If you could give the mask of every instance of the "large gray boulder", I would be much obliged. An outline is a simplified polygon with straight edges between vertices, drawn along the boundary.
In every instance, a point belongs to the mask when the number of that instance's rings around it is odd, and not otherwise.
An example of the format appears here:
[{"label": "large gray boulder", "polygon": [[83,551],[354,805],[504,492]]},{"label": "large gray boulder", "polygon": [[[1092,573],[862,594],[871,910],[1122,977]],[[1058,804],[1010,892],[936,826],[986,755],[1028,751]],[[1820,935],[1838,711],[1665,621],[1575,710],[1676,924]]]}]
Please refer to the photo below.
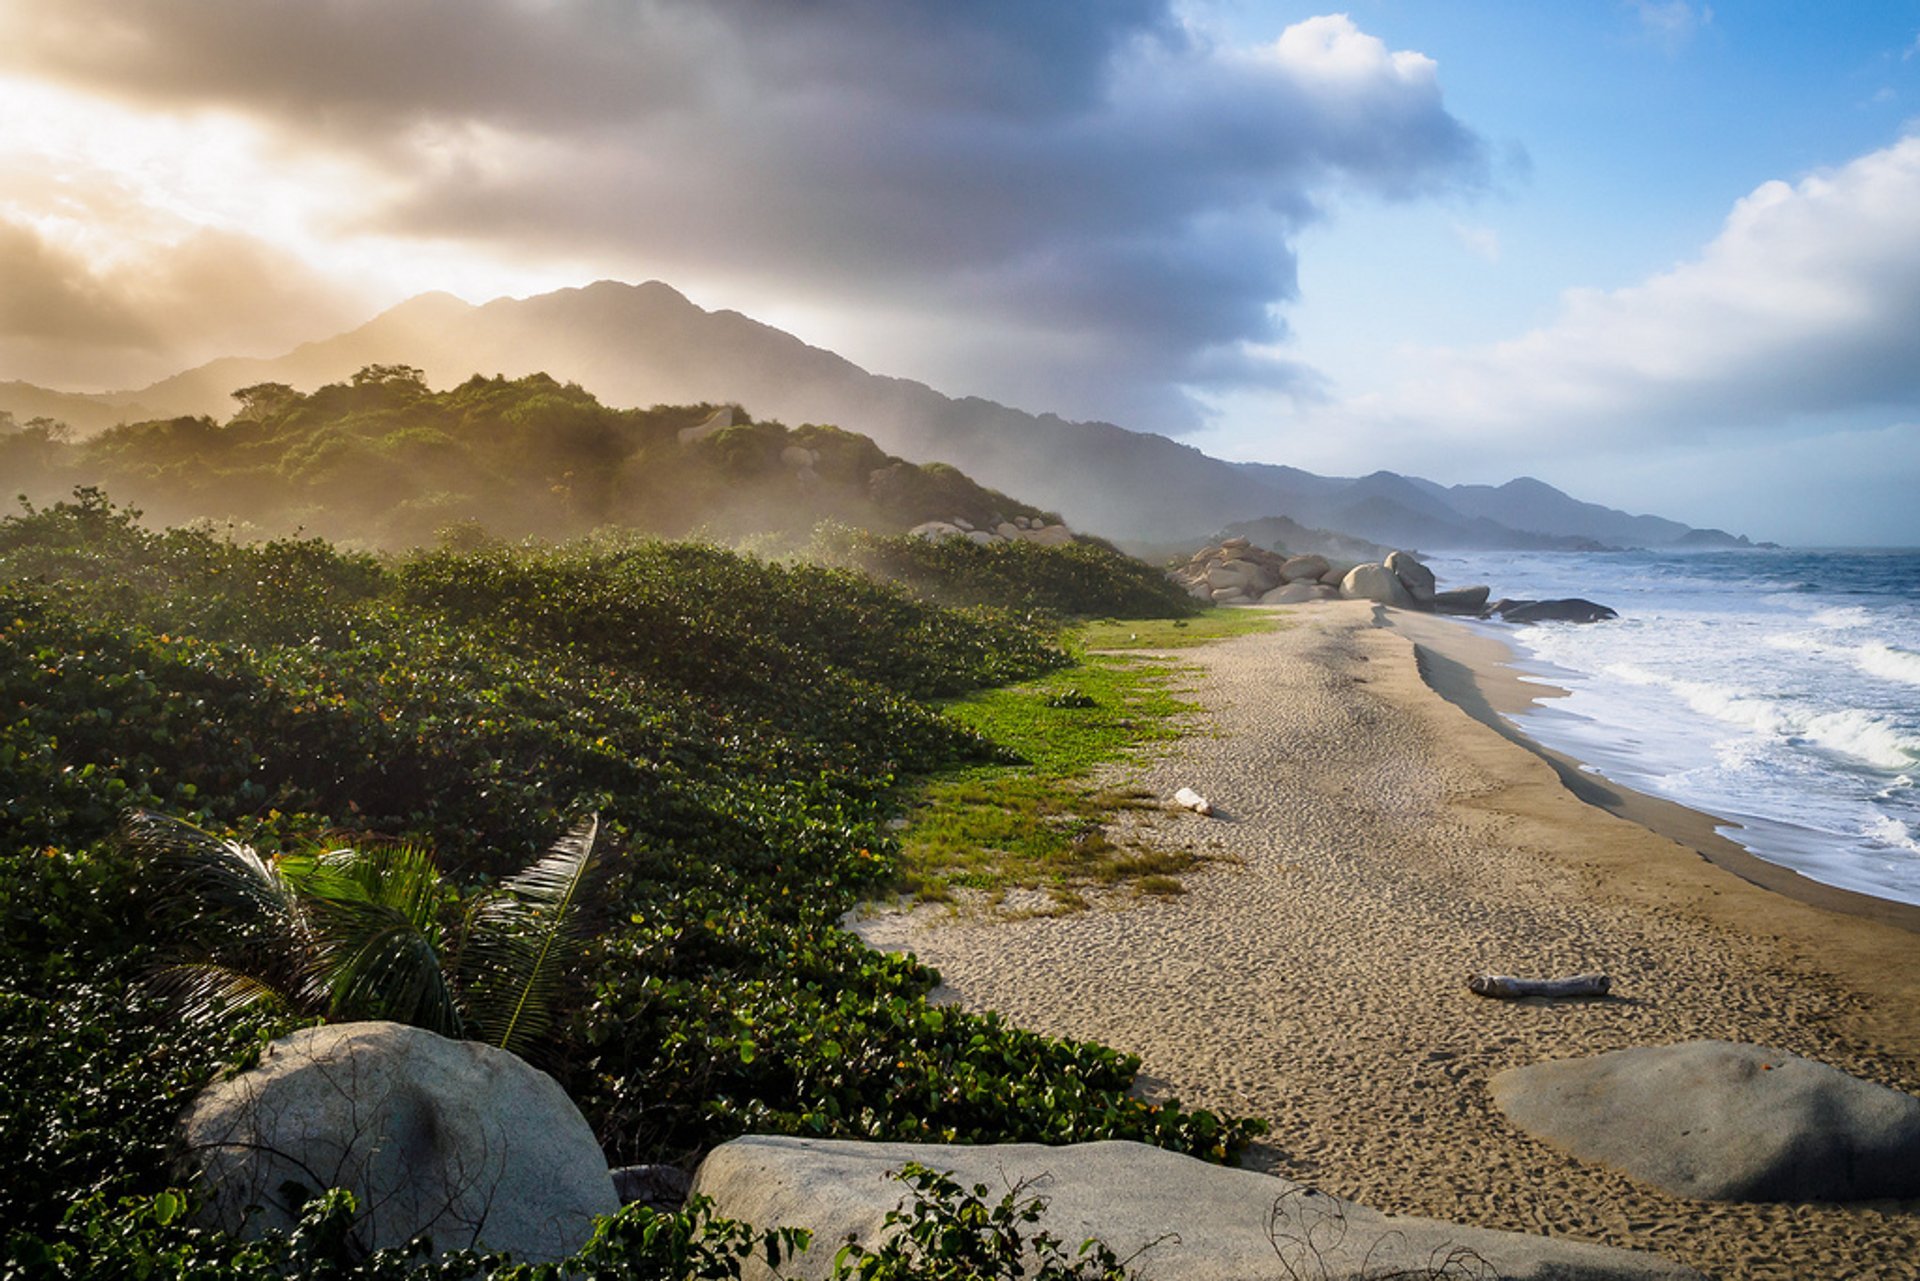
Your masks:
[{"label": "large gray boulder", "polygon": [[1338,598],[1338,591],[1315,581],[1296,581],[1271,590],[1260,597],[1258,602],[1264,605],[1279,605],[1310,602]]},{"label": "large gray boulder", "polygon": [[1283,583],[1290,584],[1297,582],[1318,582],[1332,569],[1329,561],[1323,556],[1316,554],[1307,554],[1290,557],[1283,562],[1280,569],[1280,576]]},{"label": "large gray boulder", "polygon": [[1435,593],[1432,603],[1434,610],[1439,613],[1465,615],[1479,615],[1485,611],[1490,594],[1489,586],[1479,585],[1439,592]]},{"label": "large gray boulder", "polygon": [[1405,551],[1393,551],[1385,558],[1384,567],[1399,578],[1415,601],[1424,604],[1432,602],[1436,592],[1436,580],[1431,570]]},{"label": "large gray boulder", "polygon": [[[765,1226],[809,1226],[815,1230],[814,1248],[786,1266],[785,1276],[802,1279],[830,1277],[834,1252],[851,1236],[870,1248],[882,1241],[885,1215],[909,1197],[909,1189],[890,1175],[910,1160],[950,1174],[965,1188],[987,1184],[990,1203],[1021,1182],[1048,1205],[1035,1229],[1050,1232],[1073,1250],[1089,1236],[1104,1240],[1122,1259],[1142,1251],[1133,1266],[1140,1274],[1189,1281],[1265,1281],[1288,1274],[1337,1281],[1394,1274],[1397,1269],[1421,1276],[1453,1247],[1473,1251],[1506,1281],[1599,1281],[1603,1278],[1698,1278],[1694,1271],[1651,1256],[1562,1240],[1386,1215],[1267,1175],[1222,1167],[1133,1142],[1109,1141],[1058,1147],[1029,1144],[981,1146],[927,1145],[752,1137],[726,1143],[709,1154],[696,1175],[692,1192],[714,1197],[716,1214]],[[771,1275],[757,1258],[745,1269],[748,1279]]]},{"label": "large gray boulder", "polygon": [[614,1214],[621,1206],[606,1161],[585,1119],[554,1080],[508,1052],[394,1023],[363,1021],[302,1030],[266,1046],[258,1066],[204,1089],[182,1119],[183,1135],[209,1199],[203,1213],[210,1225],[249,1235],[294,1225],[302,1198],[284,1192],[289,1181],[315,1193],[336,1185],[354,1191],[362,1210],[354,1234],[368,1250],[398,1245],[428,1234],[438,1252],[478,1245],[512,1252],[519,1260],[548,1261],[573,1253],[590,1235],[595,1217]]},{"label": "large gray boulder", "polygon": [[1614,619],[1619,616],[1612,608],[1580,598],[1566,598],[1540,601],[1503,600],[1494,604],[1490,609],[1508,623],[1529,624],[1545,622],[1565,622],[1588,623]]},{"label": "large gray boulder", "polygon": [[1519,1127],[1583,1160],[1598,1162],[1675,1193],[1701,1199],[1749,1201],[1832,1201],[1920,1196],[1920,1100],[1793,1054],[1748,1044],[1703,1040],[1667,1046],[1636,1048],[1580,1059],[1551,1061],[1499,1073],[1492,1080],[1493,1099]]},{"label": "large gray boulder", "polygon": [[1339,587],[1341,596],[1348,599],[1364,599],[1405,609],[1416,609],[1416,603],[1400,578],[1380,564],[1362,564],[1351,569],[1342,580]]}]

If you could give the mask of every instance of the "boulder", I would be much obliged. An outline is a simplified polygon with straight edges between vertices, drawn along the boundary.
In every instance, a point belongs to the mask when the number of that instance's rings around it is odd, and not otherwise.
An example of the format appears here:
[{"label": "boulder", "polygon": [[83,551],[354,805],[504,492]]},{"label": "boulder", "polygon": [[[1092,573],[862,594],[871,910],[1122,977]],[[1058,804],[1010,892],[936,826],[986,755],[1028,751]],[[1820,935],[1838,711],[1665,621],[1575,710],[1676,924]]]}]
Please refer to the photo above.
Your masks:
[{"label": "boulder", "polygon": [[1282,605],[1337,598],[1338,592],[1317,582],[1304,581],[1283,585],[1264,594],[1259,598],[1259,603],[1266,605]]},{"label": "boulder", "polygon": [[1486,610],[1490,589],[1486,586],[1474,586],[1435,593],[1431,604],[1436,612],[1463,615],[1480,615]]},{"label": "boulder", "polygon": [[1219,545],[1222,549],[1233,551],[1246,549],[1251,546],[1250,540],[1244,537],[1230,537],[1222,540]]},{"label": "boulder", "polygon": [[1319,581],[1330,571],[1331,566],[1325,557],[1315,554],[1288,557],[1281,566],[1280,575],[1283,583],[1289,584],[1301,581]]},{"label": "boulder", "polygon": [[789,445],[783,448],[780,455],[783,464],[793,469],[812,468],[819,460],[818,452],[801,446]]},{"label": "boulder", "polygon": [[1617,618],[1617,612],[1610,608],[1581,598],[1567,598],[1541,601],[1501,601],[1491,609],[1505,621],[1518,624],[1529,624],[1545,622],[1564,622],[1587,623]]},{"label": "boulder", "polygon": [[1629,1049],[1586,1058],[1545,1062],[1500,1073],[1492,1079],[1493,1099],[1519,1127],[1582,1160],[1605,1164],[1678,1195],[1702,1199],[1748,1201],[1839,1201],[1920,1196],[1920,1099],[1795,1055],[1754,1045],[1706,1040]]},{"label": "boulder", "polygon": [[1004,538],[1011,538],[1020,533],[1021,528],[1010,521],[1000,521],[994,528],[994,532]]},{"label": "boulder", "polygon": [[639,1204],[659,1209],[678,1209],[686,1200],[692,1176],[678,1166],[667,1164],[644,1164],[615,1168],[609,1172],[621,1205]]},{"label": "boulder", "polygon": [[1214,588],[1234,588],[1255,596],[1270,590],[1277,585],[1270,574],[1260,565],[1250,560],[1229,560],[1210,565],[1206,572],[1207,583]]},{"label": "boulder", "polygon": [[425,1233],[439,1252],[474,1246],[510,1251],[521,1260],[549,1261],[572,1253],[589,1237],[595,1217],[614,1214],[621,1205],[605,1160],[586,1121],[554,1080],[508,1052],[393,1023],[363,1021],[301,1030],[266,1046],[256,1067],[205,1088],[180,1123],[190,1158],[208,1195],[202,1214],[207,1225],[249,1235],[294,1226],[302,1198],[286,1194],[289,1181],[315,1193],[336,1185],[353,1190],[361,1207],[354,1238],[368,1250],[396,1246]]},{"label": "boulder", "polygon": [[[1046,1231],[1064,1242],[1069,1254],[1090,1236],[1100,1238],[1123,1259],[1140,1253],[1130,1269],[1139,1275],[1195,1281],[1262,1281],[1287,1275],[1335,1280],[1426,1274],[1453,1249],[1469,1250],[1506,1281],[1699,1278],[1690,1268],[1652,1256],[1570,1241],[1387,1215],[1264,1174],[1219,1166],[1135,1142],[1107,1141],[1057,1147],[1038,1145],[923,1145],[750,1136],[723,1144],[708,1155],[696,1175],[692,1193],[713,1198],[715,1214],[760,1225],[807,1225],[815,1230],[813,1249],[786,1263],[782,1276],[799,1279],[831,1277],[834,1252],[850,1236],[872,1249],[884,1240],[886,1213],[910,1199],[908,1187],[889,1175],[910,1160],[951,1175],[964,1188],[986,1184],[990,1204],[1021,1183],[1047,1207],[1024,1232]],[[743,1277],[770,1277],[762,1258],[747,1259]]]},{"label": "boulder", "polygon": [[1399,578],[1380,564],[1364,564],[1355,567],[1347,573],[1341,582],[1339,590],[1342,597],[1350,599],[1365,599],[1406,609],[1415,608],[1415,602]]},{"label": "boulder", "polygon": [[697,444],[711,438],[732,426],[734,417],[734,408],[725,405],[696,426],[681,429],[677,434],[677,441],[683,445]]},{"label": "boulder", "polygon": [[975,530],[967,532],[964,536],[971,541],[983,545],[991,544],[1002,540],[996,534],[985,530]]},{"label": "boulder", "polygon": [[1041,525],[1037,523],[1027,529],[1025,536],[1027,541],[1043,546],[1061,546],[1074,541],[1074,535],[1067,525]]},{"label": "boulder", "polygon": [[1423,604],[1433,602],[1436,590],[1436,580],[1431,571],[1406,551],[1393,551],[1384,560],[1384,567],[1401,581],[1415,601]]},{"label": "boulder", "polygon": [[1252,604],[1255,598],[1249,595],[1242,587],[1221,587],[1210,590],[1210,599],[1217,605]]},{"label": "boulder", "polygon": [[936,520],[921,523],[908,531],[910,536],[931,539],[935,539],[962,535],[965,531],[956,524]]}]

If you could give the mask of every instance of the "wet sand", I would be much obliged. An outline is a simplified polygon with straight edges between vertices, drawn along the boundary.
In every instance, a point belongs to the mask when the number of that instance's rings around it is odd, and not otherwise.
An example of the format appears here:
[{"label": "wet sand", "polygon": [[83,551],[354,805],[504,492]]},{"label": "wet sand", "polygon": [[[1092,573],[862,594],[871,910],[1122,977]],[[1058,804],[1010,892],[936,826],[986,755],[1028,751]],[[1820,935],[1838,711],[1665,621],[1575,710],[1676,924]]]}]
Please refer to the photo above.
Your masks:
[{"label": "wet sand", "polygon": [[[1164,796],[1191,785],[1219,807],[1215,819],[1172,810],[1144,813],[1136,839],[1209,856],[1174,899],[1115,900],[1072,916],[1026,918],[879,913],[861,927],[875,946],[912,951],[941,970],[956,1000],[1056,1035],[1091,1038],[1140,1055],[1148,1090],[1272,1123],[1247,1162],[1385,1210],[1657,1251],[1724,1278],[1920,1277],[1920,1201],[1823,1207],[1688,1202],[1564,1156],[1514,1129],[1491,1104],[1486,1083],[1499,1070],[1547,1059],[1704,1037],[1751,1041],[1799,1053],[1897,1088],[1920,1091],[1920,914],[1756,869],[1703,815],[1615,790],[1528,742],[1498,717],[1541,693],[1498,665],[1505,647],[1445,622],[1343,603],[1285,609],[1286,629],[1180,652],[1205,715],[1194,733],[1113,775]],[[1602,970],[1612,976],[1616,998],[1597,1002],[1489,1002],[1466,991],[1468,974],[1489,971],[1545,977]]]}]

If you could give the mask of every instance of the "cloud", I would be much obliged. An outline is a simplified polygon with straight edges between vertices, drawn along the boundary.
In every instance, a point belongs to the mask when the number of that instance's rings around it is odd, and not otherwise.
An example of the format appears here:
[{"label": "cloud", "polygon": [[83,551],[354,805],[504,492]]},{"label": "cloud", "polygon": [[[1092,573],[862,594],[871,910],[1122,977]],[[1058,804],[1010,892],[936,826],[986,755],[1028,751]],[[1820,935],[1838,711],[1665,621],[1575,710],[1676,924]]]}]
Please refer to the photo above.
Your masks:
[{"label": "cloud", "polygon": [[1518,339],[1483,350],[1427,352],[1420,373],[1399,399],[1397,412],[1495,439],[1604,433],[1613,442],[1794,432],[1817,418],[1920,410],[1920,192],[1920,135],[1800,180],[1766,182],[1735,204],[1717,237],[1696,257],[1637,285],[1613,291],[1575,290],[1565,295],[1556,321]]},{"label": "cloud", "polygon": [[175,243],[132,245],[112,263],[94,263],[28,225],[0,218],[0,322],[0,369],[30,370],[43,385],[92,387],[136,385],[174,373],[184,365],[231,353],[275,353],[312,334],[313,326],[343,326],[354,313],[352,300],[285,254],[245,235],[204,229],[190,232]]},{"label": "cloud", "polygon": [[[1484,185],[1490,164],[1484,143],[1446,109],[1433,61],[1391,49],[1341,15],[1309,18],[1261,46],[1233,45],[1179,20],[1170,0],[1032,4],[1024,0],[832,0],[770,5],[743,0],[425,0],[405,5],[297,0],[15,0],[0,18],[0,57],[15,70],[171,111],[235,111],[276,131],[290,151],[353,157],[379,192],[334,233],[459,242],[509,261],[588,260],[605,274],[655,275],[729,300],[771,296],[844,309],[852,353],[868,363],[1041,408],[1168,428],[1193,421],[1183,388],[1253,384],[1310,391],[1312,379],[1271,352],[1286,332],[1277,308],[1296,296],[1294,237],[1335,190],[1400,201]],[[939,316],[943,324],[893,325],[898,315]]]},{"label": "cloud", "polygon": [[1498,263],[1501,256],[1501,244],[1498,232],[1491,228],[1455,222],[1451,229],[1457,241],[1471,254],[1490,264]]},{"label": "cloud", "polygon": [[1703,4],[1696,7],[1687,0],[1629,0],[1639,20],[1644,35],[1674,53],[1704,27],[1711,25],[1714,15],[1711,7]]}]

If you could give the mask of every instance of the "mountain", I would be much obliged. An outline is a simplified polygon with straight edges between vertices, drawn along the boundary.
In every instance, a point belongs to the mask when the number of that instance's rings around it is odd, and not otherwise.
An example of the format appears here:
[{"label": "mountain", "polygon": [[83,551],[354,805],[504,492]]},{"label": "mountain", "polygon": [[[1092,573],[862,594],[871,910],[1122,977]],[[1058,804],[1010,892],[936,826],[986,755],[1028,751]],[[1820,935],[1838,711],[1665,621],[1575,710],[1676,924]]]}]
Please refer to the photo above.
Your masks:
[{"label": "mountain", "polygon": [[[1101,422],[1074,422],[974,398],[951,398],[919,382],[873,374],[842,357],[733,311],[705,311],[664,283],[602,283],[474,306],[446,294],[427,294],[402,303],[357,329],[271,359],[229,358],[212,362],[140,390],[89,398],[90,424],[102,413],[231,415],[235,389],[269,381],[307,390],[344,379],[370,363],[420,367],[434,386],[453,386],[475,372],[516,377],[542,371],[588,388],[609,405],[736,403],[755,415],[794,424],[829,423],[869,436],[883,449],[915,462],[948,461],[986,485],[1060,512],[1076,527],[1135,542],[1193,540],[1234,521],[1277,515],[1379,541],[1423,547],[1554,547],[1616,542],[1672,543],[1687,526],[1581,503],[1537,481],[1450,488],[1383,471],[1356,479],[1327,478],[1286,466],[1226,463],[1175,441]],[[11,408],[7,387],[0,387],[0,409]]]}]

